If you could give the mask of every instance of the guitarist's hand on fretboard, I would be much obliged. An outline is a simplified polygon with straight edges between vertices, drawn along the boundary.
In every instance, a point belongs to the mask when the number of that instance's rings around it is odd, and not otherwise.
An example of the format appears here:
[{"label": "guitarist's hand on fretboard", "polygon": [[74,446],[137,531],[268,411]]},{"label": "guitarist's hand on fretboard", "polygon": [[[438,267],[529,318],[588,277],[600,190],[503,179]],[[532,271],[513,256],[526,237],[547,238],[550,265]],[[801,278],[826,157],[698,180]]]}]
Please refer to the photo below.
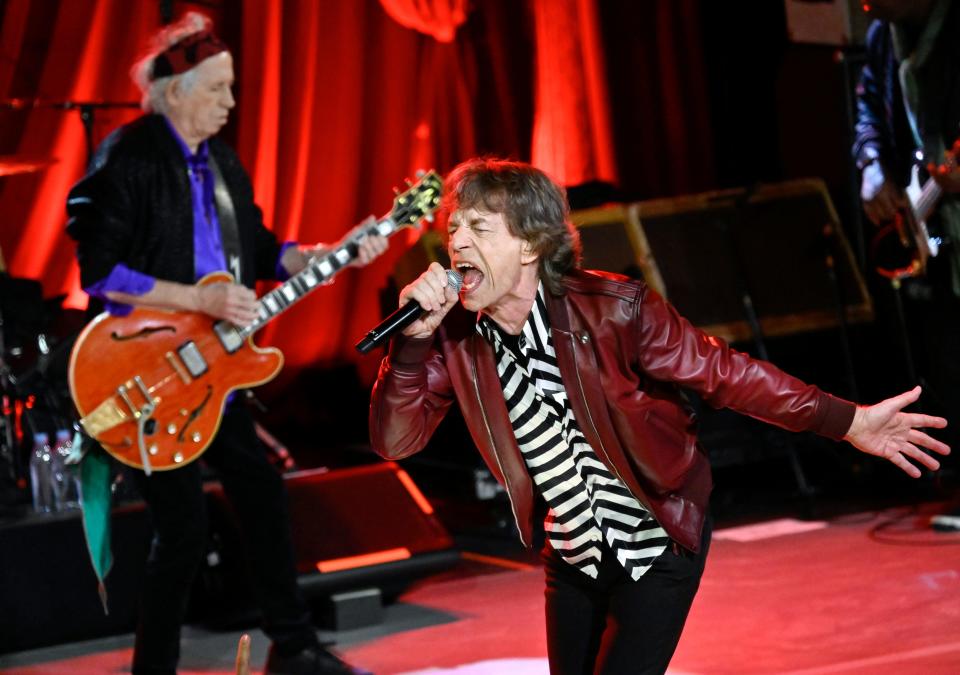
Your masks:
[{"label": "guitarist's hand on fretboard", "polygon": [[368,264],[381,255],[387,250],[389,243],[387,238],[376,233],[373,229],[377,222],[376,217],[370,215],[349,232],[337,243],[334,247],[346,246],[351,253],[357,257],[349,264],[355,266],[362,267]]},{"label": "guitarist's hand on fretboard", "polygon": [[899,210],[908,207],[908,202],[903,190],[892,181],[887,179],[879,160],[875,160],[866,166],[863,171],[861,189],[861,197],[864,211],[868,217],[876,226],[890,221],[895,217]]},{"label": "guitarist's hand on fretboard", "polygon": [[224,319],[238,326],[248,325],[257,317],[257,299],[255,293],[245,286],[233,283],[215,283],[206,285],[199,285],[191,287],[194,297],[195,310],[219,319]]},{"label": "guitarist's hand on fretboard", "polygon": [[341,240],[334,244],[322,243],[300,249],[292,247],[285,251],[281,263],[291,276],[301,271],[310,259],[325,256],[333,250],[342,247],[346,248],[353,259],[349,265],[362,267],[368,264],[386,251],[389,245],[388,238],[372,232],[372,228],[377,224],[377,220],[372,214],[348,232]]}]

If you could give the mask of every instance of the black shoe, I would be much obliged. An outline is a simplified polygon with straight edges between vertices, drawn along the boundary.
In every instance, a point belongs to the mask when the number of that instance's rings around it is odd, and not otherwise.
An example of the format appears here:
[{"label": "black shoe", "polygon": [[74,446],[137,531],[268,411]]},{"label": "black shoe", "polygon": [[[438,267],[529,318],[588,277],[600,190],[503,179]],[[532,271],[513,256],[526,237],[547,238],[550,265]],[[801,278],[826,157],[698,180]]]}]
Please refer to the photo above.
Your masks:
[{"label": "black shoe", "polygon": [[368,671],[354,668],[329,651],[318,645],[308,647],[289,656],[283,656],[271,645],[263,675],[373,675]]}]

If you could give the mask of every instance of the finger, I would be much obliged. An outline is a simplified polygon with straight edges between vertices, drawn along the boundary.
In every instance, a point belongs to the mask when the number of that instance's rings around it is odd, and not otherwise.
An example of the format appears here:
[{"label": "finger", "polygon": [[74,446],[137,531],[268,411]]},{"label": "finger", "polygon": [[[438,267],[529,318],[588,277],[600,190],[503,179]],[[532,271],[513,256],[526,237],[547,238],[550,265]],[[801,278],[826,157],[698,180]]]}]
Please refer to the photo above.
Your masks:
[{"label": "finger", "polygon": [[446,276],[446,271],[440,263],[436,262],[432,262],[428,267],[425,273],[432,274],[439,277],[442,276],[445,280]]},{"label": "finger", "polygon": [[931,470],[935,471],[939,469],[940,465],[939,461],[910,443],[904,443],[900,453],[907,456]]},{"label": "finger", "polygon": [[354,229],[354,231],[367,230],[371,229],[378,222],[375,216],[371,214],[362,220]]},{"label": "finger", "polygon": [[942,455],[949,455],[951,450],[947,444],[940,441],[917,429],[911,429],[908,435],[908,440],[915,445],[921,446]]},{"label": "finger", "polygon": [[389,247],[389,241],[387,238],[380,235],[374,235],[369,238],[371,247],[377,256],[385,252]]},{"label": "finger", "polygon": [[901,410],[911,404],[918,400],[921,392],[921,386],[915,386],[914,388],[898,395],[885,400],[881,404]]},{"label": "finger", "polygon": [[359,247],[361,260],[365,265],[378,257],[387,249],[387,243],[385,238],[378,236],[370,236],[363,239]]},{"label": "finger", "polygon": [[905,417],[904,422],[913,428],[945,428],[949,422],[945,418],[927,415],[919,413],[904,413]]},{"label": "finger", "polygon": [[901,454],[897,452],[887,459],[909,475],[914,478],[919,478],[921,474],[920,470],[912,464]]},{"label": "finger", "polygon": [[409,298],[418,302],[423,309],[428,312],[433,311],[443,305],[443,289],[437,279],[431,275],[425,274],[419,281],[415,283],[409,294]]}]

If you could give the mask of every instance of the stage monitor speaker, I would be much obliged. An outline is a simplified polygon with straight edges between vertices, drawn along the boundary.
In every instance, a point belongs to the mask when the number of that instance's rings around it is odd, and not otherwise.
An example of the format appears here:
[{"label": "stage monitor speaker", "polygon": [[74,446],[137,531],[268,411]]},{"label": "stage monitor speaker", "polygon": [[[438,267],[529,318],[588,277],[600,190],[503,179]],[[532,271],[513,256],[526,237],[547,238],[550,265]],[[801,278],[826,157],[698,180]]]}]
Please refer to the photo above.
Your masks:
[{"label": "stage monitor speaker", "polygon": [[391,461],[368,466],[330,471],[303,471],[288,476],[291,517],[298,560],[298,571],[302,574],[328,574],[367,566],[411,559],[416,556],[451,549],[454,542],[436,516],[432,507],[405,471]]},{"label": "stage monitor speaker", "polygon": [[[460,559],[452,539],[436,516],[431,505],[404,470],[393,462],[379,462],[373,465],[329,471],[324,469],[307,470],[284,475],[289,497],[289,508],[300,586],[312,597],[328,597],[331,593],[373,587],[380,588],[386,596],[398,593],[413,579],[447,568]],[[208,597],[194,599],[193,605],[215,603],[224,610],[232,610],[238,605],[236,595],[230,589],[242,588],[247,582],[240,533],[220,487],[216,486],[209,493],[213,555],[207,555],[206,586],[195,590]]]},{"label": "stage monitor speaker", "polygon": [[[806,179],[760,186],[751,190],[741,188],[609,207],[573,214],[584,241],[584,266],[624,273],[635,267],[652,287],[668,298],[687,319],[707,332],[733,342],[753,337],[744,298],[749,298],[764,336],[785,335],[839,325],[841,314],[849,322],[873,320],[873,306],[822,180]],[[611,232],[615,235],[594,237],[592,231]],[[631,254],[634,263],[625,262]]]},{"label": "stage monitor speaker", "polygon": [[653,280],[657,278],[647,242],[636,218],[636,210],[620,204],[610,205],[571,212],[571,220],[578,229],[582,246],[582,268],[587,269],[598,269],[625,275],[632,278]]},{"label": "stage monitor speaker", "polygon": [[7,515],[0,519],[0,654],[87,640],[135,630],[137,603],[151,537],[148,515],[141,502],[116,507],[111,518],[111,546],[114,563],[105,581],[110,613],[105,615],[97,590],[97,580],[92,569],[79,510],[48,514],[21,514],[18,518]]}]

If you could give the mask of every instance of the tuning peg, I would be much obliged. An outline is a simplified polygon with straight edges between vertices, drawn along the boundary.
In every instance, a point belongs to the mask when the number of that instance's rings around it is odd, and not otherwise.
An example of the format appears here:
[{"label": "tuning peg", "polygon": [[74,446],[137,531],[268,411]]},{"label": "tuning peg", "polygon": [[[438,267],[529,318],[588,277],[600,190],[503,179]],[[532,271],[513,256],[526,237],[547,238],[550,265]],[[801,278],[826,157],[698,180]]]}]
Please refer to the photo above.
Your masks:
[{"label": "tuning peg", "polygon": [[416,169],[415,174],[416,178],[419,179],[426,175],[426,172],[422,169]]},{"label": "tuning peg", "polygon": [[413,182],[408,178],[406,178],[405,181],[406,186],[409,188],[413,186]]},{"label": "tuning peg", "polygon": [[395,186],[394,187],[393,185],[392,190],[395,196],[400,194],[400,190]]}]

